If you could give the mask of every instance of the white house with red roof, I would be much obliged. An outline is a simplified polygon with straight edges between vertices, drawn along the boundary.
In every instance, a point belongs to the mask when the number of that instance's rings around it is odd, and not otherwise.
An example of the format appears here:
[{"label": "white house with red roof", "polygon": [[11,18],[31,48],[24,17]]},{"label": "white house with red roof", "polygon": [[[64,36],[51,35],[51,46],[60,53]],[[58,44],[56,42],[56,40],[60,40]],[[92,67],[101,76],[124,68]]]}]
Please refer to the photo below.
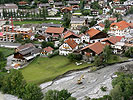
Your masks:
[{"label": "white house with red roof", "polygon": [[99,30],[92,28],[88,30],[87,29],[86,34],[90,36],[90,43],[100,42],[101,41],[108,36],[107,34]]},{"label": "white house with red roof", "polygon": [[122,7],[117,7],[119,8],[114,8],[113,11],[115,13],[121,14],[123,17],[126,13],[126,8]]},{"label": "white house with red roof", "polygon": [[124,36],[130,34],[130,24],[125,21],[119,21],[121,22],[112,23],[110,26],[110,30],[108,32],[109,35],[112,36]]},{"label": "white house with red roof", "polygon": [[80,37],[78,35],[71,31],[68,31],[64,33],[64,38],[63,36],[64,40],[70,39],[73,39],[77,44],[81,43]]},{"label": "white house with red roof", "polygon": [[81,43],[85,43],[85,42],[89,43],[90,41],[90,36],[87,34],[83,34],[83,33],[79,35]]},{"label": "white house with red roof", "polygon": [[94,56],[98,55],[102,53],[105,45],[104,46],[101,42],[98,42],[94,43],[84,47],[84,48],[81,49],[81,51],[83,55],[83,59],[86,60],[90,59]]},{"label": "white house with red roof", "polygon": [[78,49],[78,44],[72,39],[68,39],[66,40],[65,40],[63,44],[59,47],[59,55],[65,55],[65,56],[69,54],[74,52],[74,51]]},{"label": "white house with red roof", "polygon": [[53,48],[49,46],[49,47],[44,48],[41,53],[40,55],[43,56],[48,56],[49,54],[53,54],[54,49]]}]

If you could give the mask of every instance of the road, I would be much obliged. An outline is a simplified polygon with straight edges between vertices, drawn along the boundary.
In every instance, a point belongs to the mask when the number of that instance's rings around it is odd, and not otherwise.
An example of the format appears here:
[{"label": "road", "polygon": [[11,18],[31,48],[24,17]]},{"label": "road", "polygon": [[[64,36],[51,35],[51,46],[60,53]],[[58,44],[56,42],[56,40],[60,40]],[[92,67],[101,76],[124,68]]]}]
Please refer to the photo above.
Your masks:
[{"label": "road", "polygon": [[[52,83],[53,84],[49,83],[51,82],[42,84],[39,86],[44,89],[42,90],[44,94],[49,90],[51,89],[55,89],[59,90],[66,89],[73,94],[71,95],[77,98],[77,100],[84,100],[84,97],[87,96],[92,97],[90,98],[95,98],[102,97],[104,95],[110,94],[109,93],[112,88],[111,81],[112,81],[111,77],[115,71],[116,73],[118,69],[119,68],[124,65],[131,64],[133,65],[133,61],[130,62],[126,62],[121,64],[117,64],[103,68],[94,72],[90,72],[89,74],[88,70],[89,72],[89,69],[81,71],[75,72],[72,73],[65,76],[65,77],[58,80]],[[84,79],[82,81],[83,83],[79,85],[77,84],[77,80],[82,76],[80,75],[84,75]],[[100,88],[102,87],[100,86],[105,86],[107,87],[107,91],[106,92],[102,92]],[[51,84],[51,85],[48,86],[48,84]]]}]

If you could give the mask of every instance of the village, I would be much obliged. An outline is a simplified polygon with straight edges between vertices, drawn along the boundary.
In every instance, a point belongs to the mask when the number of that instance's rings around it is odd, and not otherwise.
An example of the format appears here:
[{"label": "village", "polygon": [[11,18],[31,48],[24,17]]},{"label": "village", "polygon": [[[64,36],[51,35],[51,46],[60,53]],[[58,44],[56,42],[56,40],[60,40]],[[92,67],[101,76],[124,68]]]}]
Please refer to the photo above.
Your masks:
[{"label": "village", "polygon": [[[107,66],[111,66],[112,64],[123,63],[127,61],[132,63],[133,51],[133,1],[131,0],[114,0],[57,0],[47,0],[44,2],[33,0],[32,2],[28,2],[24,0],[16,3],[6,3],[0,5],[0,51],[2,51],[7,61],[5,66],[5,70],[9,72],[13,69],[19,70],[22,74],[27,82],[32,83],[39,85],[43,90],[45,94],[47,92],[45,88],[46,86],[43,87],[43,83],[52,81],[58,79],[58,77],[70,71],[74,71],[81,70],[86,68],[90,68],[89,71],[92,72]],[[87,82],[83,82],[84,75],[79,73],[78,79],[76,78],[74,83],[79,85]],[[81,99],[80,95],[74,94],[78,100],[83,100],[83,94]],[[69,87],[65,84],[68,89],[72,91]],[[85,100],[91,100],[90,98]],[[114,72],[114,69],[111,70]],[[107,74],[111,74],[111,72]],[[100,97],[104,95],[102,94]]]}]

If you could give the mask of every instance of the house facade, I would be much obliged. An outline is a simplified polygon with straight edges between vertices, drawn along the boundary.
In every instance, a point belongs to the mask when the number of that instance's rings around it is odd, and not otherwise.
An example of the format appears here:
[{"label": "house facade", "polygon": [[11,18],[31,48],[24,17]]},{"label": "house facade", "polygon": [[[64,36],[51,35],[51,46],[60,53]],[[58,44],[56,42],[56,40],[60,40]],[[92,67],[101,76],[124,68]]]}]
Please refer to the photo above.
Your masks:
[{"label": "house facade", "polygon": [[59,47],[59,55],[65,55],[65,56],[69,54],[74,52],[74,51],[78,49],[78,44],[72,39],[67,39],[69,40],[65,40],[63,44]]},{"label": "house facade", "polygon": [[112,23],[110,26],[110,30],[108,32],[109,35],[112,36],[125,36],[126,34],[130,34],[130,29],[129,25],[130,27],[129,23],[128,23],[125,21],[119,21],[121,22]]}]

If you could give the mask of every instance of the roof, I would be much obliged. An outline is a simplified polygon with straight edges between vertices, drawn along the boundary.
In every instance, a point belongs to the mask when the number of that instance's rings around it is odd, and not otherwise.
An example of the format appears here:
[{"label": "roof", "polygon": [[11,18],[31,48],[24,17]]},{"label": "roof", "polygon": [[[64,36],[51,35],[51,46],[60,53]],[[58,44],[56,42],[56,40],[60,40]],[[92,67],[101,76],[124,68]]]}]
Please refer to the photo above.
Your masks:
[{"label": "roof", "polygon": [[72,17],[71,20],[70,24],[71,23],[84,23],[86,19],[87,18],[77,18],[79,17],[75,18]]},{"label": "roof", "polygon": [[118,30],[124,30],[124,29],[129,27],[130,26],[129,23],[128,23],[125,21],[119,21],[121,22],[113,23],[109,26],[111,27],[114,26],[118,26]]},{"label": "roof", "polygon": [[112,21],[116,21],[118,19],[116,18],[110,18],[107,20]]},{"label": "roof", "polygon": [[44,48],[44,51],[49,52],[53,51],[54,49],[53,48],[49,46],[49,47]]},{"label": "roof", "polygon": [[25,1],[21,1],[17,3],[21,4],[27,4],[27,2]]},{"label": "roof", "polygon": [[78,35],[77,36],[74,32],[70,31],[66,31],[68,32],[64,35],[64,39],[72,35],[73,35],[78,38],[79,38]]},{"label": "roof", "polygon": [[64,27],[59,27],[61,28],[55,27],[49,27],[44,31],[47,33],[59,33],[59,34],[63,33],[64,29]]},{"label": "roof", "polygon": [[31,43],[27,43],[29,44],[22,45],[16,48],[20,51],[31,47],[36,47]]},{"label": "roof", "polygon": [[73,39],[69,39],[63,42],[66,43],[73,49],[78,45]]},{"label": "roof", "polygon": [[88,48],[95,52],[96,54],[100,54],[103,50],[104,49],[104,45],[102,44],[100,43],[102,42],[97,42],[92,44],[91,44],[81,49],[82,50],[88,49]]},{"label": "roof", "polygon": [[112,0],[115,2],[120,2],[120,0]]},{"label": "roof", "polygon": [[0,32],[0,36],[3,36],[3,34],[4,33]]},{"label": "roof", "polygon": [[117,10],[125,10],[127,8],[122,7],[120,8],[114,8]]},{"label": "roof", "polygon": [[62,25],[63,24],[58,24],[46,23],[42,23],[41,26],[50,27],[61,27]]},{"label": "roof", "polygon": [[101,32],[102,31],[100,31],[96,29],[92,28],[90,30],[86,31],[87,35],[88,33],[90,37],[91,38]]},{"label": "roof", "polygon": [[129,23],[131,29],[132,27],[133,29],[133,23]]},{"label": "roof", "polygon": [[97,24],[102,27],[105,27],[105,25],[101,23]]},{"label": "roof", "polygon": [[65,7],[61,9],[61,11],[66,10],[64,9],[71,11],[72,11],[72,7]]},{"label": "roof", "polygon": [[124,37],[116,36],[112,36],[108,38],[106,38],[103,40],[101,41],[103,42],[108,41],[112,43],[113,44],[114,44],[118,42],[120,42],[120,40]]}]

